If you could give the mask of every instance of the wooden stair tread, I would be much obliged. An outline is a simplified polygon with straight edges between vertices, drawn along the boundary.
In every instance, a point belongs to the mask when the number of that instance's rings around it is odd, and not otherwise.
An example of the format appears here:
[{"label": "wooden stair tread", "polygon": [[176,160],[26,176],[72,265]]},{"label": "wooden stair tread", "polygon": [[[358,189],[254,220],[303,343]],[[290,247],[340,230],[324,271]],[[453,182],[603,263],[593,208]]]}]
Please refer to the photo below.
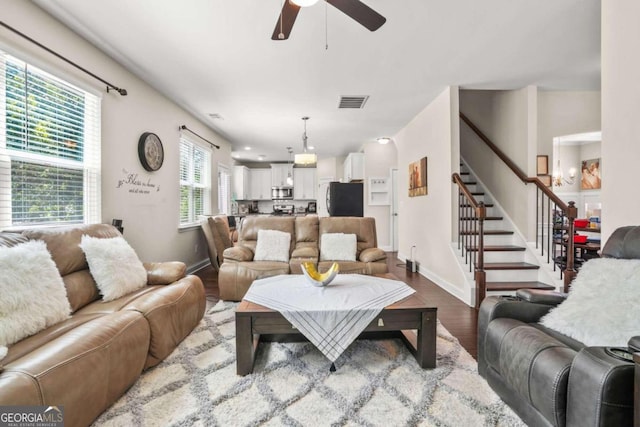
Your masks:
[{"label": "wooden stair tread", "polygon": [[541,268],[537,265],[524,262],[499,262],[495,263],[484,263],[484,270],[525,270],[537,269]]},{"label": "wooden stair tread", "polygon": [[554,290],[555,287],[545,283],[534,281],[529,281],[525,282],[486,282],[486,291],[512,291],[522,289]]},{"label": "wooden stair tread", "polygon": [[[503,217],[499,216],[489,216],[485,217],[485,220],[492,221],[499,221],[503,219]],[[475,220],[478,218],[472,217],[461,217],[460,220]]]},{"label": "wooden stair tread", "polygon": [[[510,251],[525,251],[526,249],[525,247],[510,245],[484,245],[484,251],[501,251],[505,252]],[[466,246],[466,251],[476,251],[478,250],[477,246]]]},{"label": "wooden stair tread", "polygon": [[486,194],[483,192],[471,192],[472,195],[477,196],[483,196]]},{"label": "wooden stair tread", "polygon": [[[494,204],[492,203],[486,203],[484,206],[488,208],[490,207],[494,207]],[[471,205],[469,204],[462,204],[459,206],[464,207],[471,207]]]},{"label": "wooden stair tread", "polygon": [[[484,230],[484,235],[513,235],[514,233],[513,231],[505,230]],[[463,231],[459,234],[466,235],[478,235],[479,231],[475,230],[477,231]]]},{"label": "wooden stair tread", "polygon": [[462,182],[466,185],[477,185],[477,182],[475,181],[470,181],[466,182],[464,181]]}]

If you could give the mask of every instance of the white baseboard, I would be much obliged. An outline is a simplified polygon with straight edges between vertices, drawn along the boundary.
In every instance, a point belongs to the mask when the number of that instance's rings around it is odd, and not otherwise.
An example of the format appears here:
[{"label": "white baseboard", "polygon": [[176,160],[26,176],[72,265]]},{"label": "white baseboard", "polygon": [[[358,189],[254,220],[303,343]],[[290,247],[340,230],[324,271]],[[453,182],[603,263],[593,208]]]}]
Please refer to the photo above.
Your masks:
[{"label": "white baseboard", "polygon": [[198,271],[207,266],[210,264],[210,260],[207,258],[195,264],[188,266],[187,267],[186,273],[188,274],[192,274],[197,271]]},{"label": "white baseboard", "polygon": [[390,246],[380,246],[379,248],[386,252],[390,252],[392,251],[392,247]]},{"label": "white baseboard", "polygon": [[[471,295],[465,295],[463,291],[438,275],[431,270],[427,269],[420,263],[419,263],[417,272],[424,277],[433,282],[447,292],[469,306],[473,306],[472,304]],[[399,252],[398,252],[397,258],[404,262],[409,258],[407,256]]]}]

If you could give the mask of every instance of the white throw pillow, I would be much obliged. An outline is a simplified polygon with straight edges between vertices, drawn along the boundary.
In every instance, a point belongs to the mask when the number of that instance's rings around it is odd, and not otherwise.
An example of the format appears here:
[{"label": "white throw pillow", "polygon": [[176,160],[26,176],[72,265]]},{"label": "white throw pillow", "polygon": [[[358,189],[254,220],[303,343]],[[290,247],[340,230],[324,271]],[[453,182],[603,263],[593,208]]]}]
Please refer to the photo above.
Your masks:
[{"label": "white throw pillow", "polygon": [[320,261],[356,261],[357,242],[357,238],[355,234],[334,233],[326,233],[321,236],[320,249]]},{"label": "white throw pillow", "polygon": [[588,346],[619,346],[626,347],[629,339],[640,334],[640,285],[640,260],[603,258],[590,260],[583,265],[573,282],[567,299],[541,319],[541,324],[579,341]]},{"label": "white throw pillow", "polygon": [[123,237],[107,238],[99,238],[83,235],[80,245],[85,254],[90,271],[105,301],[115,300],[147,285],[147,272],[133,249]]},{"label": "white throw pillow", "polygon": [[4,352],[3,347],[14,343],[67,319],[71,313],[71,309],[62,278],[43,241],[31,241],[8,248],[0,247],[0,331],[0,353]]},{"label": "white throw pillow", "polygon": [[288,262],[291,236],[290,233],[274,230],[258,230],[258,236],[256,245],[256,249],[254,257],[254,261],[273,261]]}]

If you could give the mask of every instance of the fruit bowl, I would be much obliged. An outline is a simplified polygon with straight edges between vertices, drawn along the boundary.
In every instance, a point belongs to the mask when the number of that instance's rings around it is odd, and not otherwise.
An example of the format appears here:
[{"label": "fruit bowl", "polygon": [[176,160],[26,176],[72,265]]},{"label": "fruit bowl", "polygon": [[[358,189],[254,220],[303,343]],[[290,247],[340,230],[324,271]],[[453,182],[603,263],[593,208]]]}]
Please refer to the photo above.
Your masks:
[{"label": "fruit bowl", "polygon": [[303,262],[301,265],[303,273],[306,279],[314,286],[318,287],[322,287],[327,285],[335,278],[339,271],[339,264],[334,262],[327,272],[323,273],[319,273],[316,269],[314,263],[310,262]]}]

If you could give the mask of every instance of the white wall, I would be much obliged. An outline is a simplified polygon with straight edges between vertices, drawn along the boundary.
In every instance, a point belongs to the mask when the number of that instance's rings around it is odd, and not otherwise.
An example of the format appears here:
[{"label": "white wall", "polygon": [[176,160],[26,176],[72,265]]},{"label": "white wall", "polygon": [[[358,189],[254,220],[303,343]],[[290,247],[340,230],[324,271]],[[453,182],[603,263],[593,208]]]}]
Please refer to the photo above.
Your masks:
[{"label": "white wall", "polygon": [[[179,126],[184,124],[206,138],[221,146],[221,150],[212,150],[212,214],[217,208],[217,166],[219,162],[231,166],[230,145],[196,118],[146,84],[30,2],[18,0],[3,0],[1,20],[116,85],[127,89],[128,95],[123,97],[114,92],[106,93],[104,85],[44,51],[4,29],[0,30],[0,44],[2,48],[82,87],[102,94],[102,222],[110,223],[113,218],[123,219],[125,237],[143,261],[181,260],[191,267],[208,258],[200,229],[178,232],[179,212]],[[158,172],[147,173],[140,164],[137,153],[138,138],[145,131],[155,132],[163,142],[165,153],[164,164]],[[159,190],[148,194],[130,193],[126,187],[116,188],[127,173],[136,174],[139,180],[152,182]]]},{"label": "white wall", "polygon": [[[452,166],[459,162],[457,133],[456,128],[458,124],[454,119],[457,114],[458,87],[451,87],[446,89],[394,137],[398,151],[399,257],[409,257],[412,245],[416,245],[417,249],[415,258],[420,265],[420,272],[433,281],[467,303],[471,301],[470,290],[465,283],[464,277],[451,247],[454,212],[451,201],[452,189],[451,174],[458,169]],[[408,164],[427,156],[428,195],[424,196],[408,197]]]},{"label": "white wall", "polygon": [[[378,246],[385,250],[391,250],[390,233],[390,204],[381,206],[373,205],[369,205],[369,179],[373,177],[378,178],[385,178],[390,182],[390,170],[397,167],[397,151],[395,143],[390,143],[383,145],[376,142],[370,142],[363,145],[365,161],[364,204],[364,216],[375,218],[376,223]],[[389,202],[391,202],[391,193],[390,195]]]},{"label": "white wall", "polygon": [[568,193],[576,193],[580,191],[580,187],[581,145],[573,144],[560,143],[556,149],[557,155],[557,159],[551,163],[551,160],[549,166],[551,174],[556,173],[556,169],[562,172],[563,178],[570,181],[569,172],[572,167],[576,170],[576,176],[572,185],[564,180],[561,186],[552,186],[553,191],[557,194]]},{"label": "white wall", "polygon": [[[586,218],[594,215],[599,217],[599,213],[593,211],[599,205],[601,205],[601,189],[581,189],[581,162],[585,160],[601,158],[601,142],[565,142],[559,143],[555,151],[564,179],[562,186],[557,186],[553,185],[552,190],[565,202],[574,201],[578,209],[578,218]],[[573,184],[570,183],[569,171],[571,167],[576,169],[576,175]],[[557,168],[558,164],[556,161],[550,171],[554,172]],[[600,173],[603,174],[603,163],[600,161]],[[585,204],[589,204],[589,208],[593,212],[588,212]]]},{"label": "white wall", "polygon": [[318,159],[316,167],[317,169],[317,178],[320,179],[332,178],[338,181],[343,177],[343,165],[345,158],[343,157],[332,157],[330,158]]},{"label": "white wall", "polygon": [[[460,110],[502,151],[528,176],[535,176],[535,149],[537,113],[535,88],[529,87],[520,90],[508,91],[488,91],[470,90],[460,91]],[[461,124],[460,146],[461,154],[479,178],[491,192],[521,232],[532,239],[536,221],[531,222],[532,211],[535,215],[535,192],[532,186],[525,185],[465,124]]]},{"label": "white wall", "polygon": [[599,91],[548,91],[538,90],[538,140],[537,155],[549,155],[549,167],[551,171],[557,160],[553,158],[553,138],[561,136],[597,131],[601,130],[601,95]]},{"label": "white wall", "polygon": [[602,0],[602,158],[606,172],[602,181],[602,197],[603,209],[602,238],[604,242],[617,227],[628,225],[640,225],[640,199],[636,195],[638,161],[640,157],[640,72],[640,57],[637,53],[640,36],[640,3],[636,0]]}]

